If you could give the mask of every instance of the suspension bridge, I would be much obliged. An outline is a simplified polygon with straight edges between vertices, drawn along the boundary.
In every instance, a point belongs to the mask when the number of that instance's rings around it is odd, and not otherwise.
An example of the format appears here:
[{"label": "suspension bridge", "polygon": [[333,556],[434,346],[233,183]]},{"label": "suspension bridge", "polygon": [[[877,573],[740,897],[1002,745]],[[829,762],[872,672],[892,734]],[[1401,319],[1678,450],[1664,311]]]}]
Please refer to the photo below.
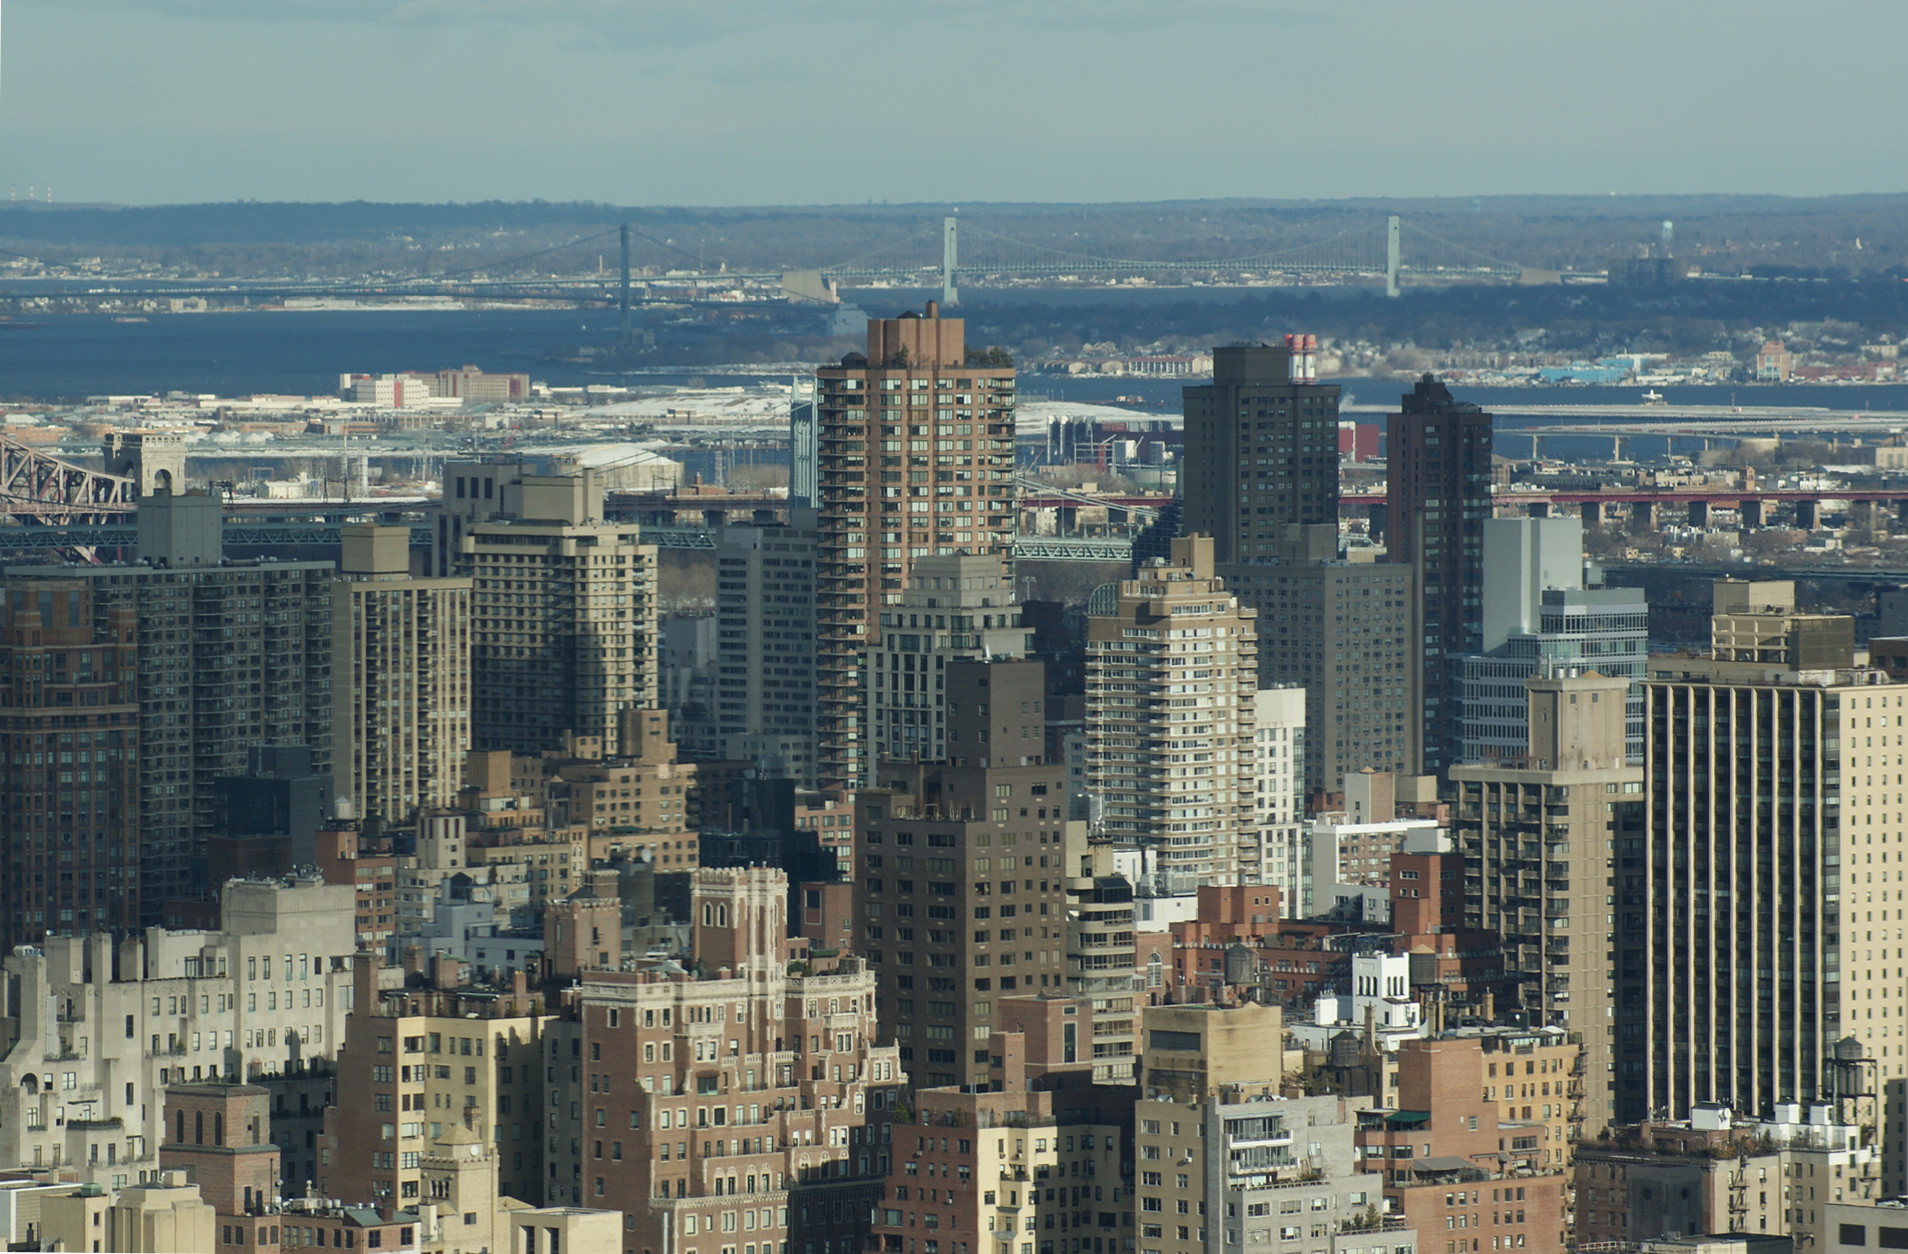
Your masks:
[{"label": "suspension bridge", "polygon": [[[1111,255],[1058,245],[1020,240],[950,216],[942,221],[937,241],[922,230],[840,265],[822,267],[818,273],[827,279],[905,281],[941,288],[943,303],[957,303],[960,283],[1158,276],[1172,279],[1235,282],[1311,276],[1384,278],[1388,294],[1397,295],[1405,280],[1517,280],[1524,267],[1463,246],[1392,216],[1352,224],[1315,238],[1292,237],[1253,251],[1214,257],[1184,243],[1163,256]],[[939,256],[927,255],[937,243]]]},{"label": "suspension bridge", "polygon": [[[955,216],[892,232],[858,255],[779,269],[733,267],[624,222],[548,247],[457,271],[373,274],[338,280],[305,280],[48,274],[0,278],[0,301],[145,300],[196,298],[223,301],[466,299],[489,301],[562,301],[623,307],[649,299],[692,300],[720,289],[763,284],[789,295],[829,300],[828,284],[863,284],[939,288],[945,305],[958,304],[961,285],[1063,284],[1139,278],[1176,283],[1247,284],[1311,277],[1381,280],[1394,297],[1409,283],[1517,281],[1525,268],[1416,226],[1395,214],[1295,230],[1244,251],[1210,256],[1197,240],[1157,240],[1131,250],[1017,238]],[[609,240],[616,240],[618,264],[612,269],[602,264]]]}]

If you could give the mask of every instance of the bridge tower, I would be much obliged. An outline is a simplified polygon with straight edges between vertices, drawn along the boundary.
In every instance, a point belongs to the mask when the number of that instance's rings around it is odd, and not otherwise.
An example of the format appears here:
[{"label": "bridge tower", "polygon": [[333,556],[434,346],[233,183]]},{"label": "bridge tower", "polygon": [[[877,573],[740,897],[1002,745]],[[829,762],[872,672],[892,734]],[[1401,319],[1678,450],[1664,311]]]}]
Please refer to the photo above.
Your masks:
[{"label": "bridge tower", "polygon": [[630,228],[626,222],[620,225],[620,296],[621,338],[624,343],[628,343],[631,338],[630,287]]},{"label": "bridge tower", "polygon": [[1388,219],[1387,234],[1386,291],[1387,297],[1395,298],[1400,295],[1399,277],[1401,260],[1400,243],[1400,216],[1391,214]]},{"label": "bridge tower", "polygon": [[950,307],[959,303],[956,282],[957,258],[958,249],[957,232],[958,218],[954,216],[944,217],[943,248],[943,286],[940,307]]},{"label": "bridge tower", "polygon": [[129,478],[134,481],[133,493],[138,497],[148,497],[159,491],[182,493],[186,485],[185,472],[186,456],[182,436],[174,433],[138,430],[107,432],[102,445],[104,471],[109,475]]}]

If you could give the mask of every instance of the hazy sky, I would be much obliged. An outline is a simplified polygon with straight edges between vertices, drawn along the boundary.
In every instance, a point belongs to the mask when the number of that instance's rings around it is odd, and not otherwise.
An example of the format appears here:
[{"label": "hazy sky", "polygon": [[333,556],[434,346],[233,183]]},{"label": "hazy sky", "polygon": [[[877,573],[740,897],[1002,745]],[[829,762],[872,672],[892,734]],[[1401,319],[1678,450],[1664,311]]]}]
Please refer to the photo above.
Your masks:
[{"label": "hazy sky", "polygon": [[624,204],[939,202],[1448,194],[1744,191],[1801,194],[1908,190],[1899,57],[1908,40],[1908,5],[1895,0],[1405,0],[885,0],[15,0],[5,6],[0,162],[18,195],[51,184],[58,201],[589,199]]}]

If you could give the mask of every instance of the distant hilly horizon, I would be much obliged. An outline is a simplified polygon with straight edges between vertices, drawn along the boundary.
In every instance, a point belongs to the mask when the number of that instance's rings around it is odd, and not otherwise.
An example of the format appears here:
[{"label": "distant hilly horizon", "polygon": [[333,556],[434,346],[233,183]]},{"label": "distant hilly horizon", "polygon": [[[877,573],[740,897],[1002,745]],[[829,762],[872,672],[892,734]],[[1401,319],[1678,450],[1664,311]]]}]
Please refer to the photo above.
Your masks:
[{"label": "distant hilly horizon", "polygon": [[1115,219],[1167,211],[1177,217],[1199,209],[1222,217],[1311,219],[1392,212],[1463,220],[1478,228],[1513,228],[1535,220],[1609,222],[1688,219],[1908,214],[1908,192],[1792,197],[1759,194],[1549,195],[1311,199],[1238,198],[1102,202],[923,202],[862,204],[664,205],[631,206],[589,201],[493,200],[467,202],[291,201],[239,201],[163,204],[0,202],[0,237],[60,243],[179,246],[373,238],[420,231],[527,230],[564,226],[604,226],[627,220],[634,224],[735,225],[822,219],[895,222],[954,214],[1019,219]]},{"label": "distant hilly horizon", "polygon": [[632,267],[650,275],[679,270],[782,271],[857,264],[878,255],[913,266],[939,265],[943,217],[960,217],[962,260],[984,271],[990,257],[1135,258],[1158,262],[1274,255],[1340,246],[1383,258],[1386,214],[1402,216],[1406,259],[1510,262],[1530,270],[1603,270],[1617,260],[1661,254],[1664,222],[1672,222],[1673,252],[1716,273],[1818,278],[1908,274],[1908,192],[1812,197],[1710,194],[1179,200],[1093,203],[1004,202],[726,206],[625,206],[587,201],[373,202],[242,201],[150,206],[0,202],[0,255],[65,267],[97,260],[104,270],[160,267],[175,273],[224,276],[426,274],[603,270],[617,265],[619,223],[631,227]]}]

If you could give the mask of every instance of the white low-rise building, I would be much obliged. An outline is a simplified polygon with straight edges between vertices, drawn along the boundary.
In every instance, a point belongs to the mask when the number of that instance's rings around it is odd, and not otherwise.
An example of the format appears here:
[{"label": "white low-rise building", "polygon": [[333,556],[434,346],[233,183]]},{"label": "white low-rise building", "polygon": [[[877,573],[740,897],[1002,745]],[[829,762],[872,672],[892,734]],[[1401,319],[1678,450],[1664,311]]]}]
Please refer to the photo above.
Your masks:
[{"label": "white low-rise building", "polygon": [[1303,774],[1305,723],[1305,690],[1299,686],[1257,690],[1254,700],[1255,823],[1259,834],[1256,882],[1280,885],[1292,879],[1292,869],[1301,849],[1300,833],[1303,817]]},{"label": "white low-rise building", "polygon": [[355,894],[351,886],[328,886],[315,877],[280,881],[232,881],[222,890],[223,931],[171,932],[157,928],[116,944],[110,936],[48,937],[42,947],[20,947],[4,959],[4,1003],[0,1016],[0,1166],[67,1167],[83,1181],[114,1189],[157,1179],[165,1086],[176,1083],[258,1080],[324,1070],[342,1041],[352,998],[351,958],[355,951]]},{"label": "white low-rise building", "polygon": [[1382,1051],[1396,1051],[1400,1042],[1429,1035],[1421,1004],[1411,994],[1408,956],[1371,953],[1352,956],[1350,990],[1325,994],[1316,999],[1312,1023],[1293,1022],[1287,1025],[1295,1042],[1311,1050],[1325,1051],[1333,1037],[1346,1030],[1371,1033],[1372,1042]]}]

